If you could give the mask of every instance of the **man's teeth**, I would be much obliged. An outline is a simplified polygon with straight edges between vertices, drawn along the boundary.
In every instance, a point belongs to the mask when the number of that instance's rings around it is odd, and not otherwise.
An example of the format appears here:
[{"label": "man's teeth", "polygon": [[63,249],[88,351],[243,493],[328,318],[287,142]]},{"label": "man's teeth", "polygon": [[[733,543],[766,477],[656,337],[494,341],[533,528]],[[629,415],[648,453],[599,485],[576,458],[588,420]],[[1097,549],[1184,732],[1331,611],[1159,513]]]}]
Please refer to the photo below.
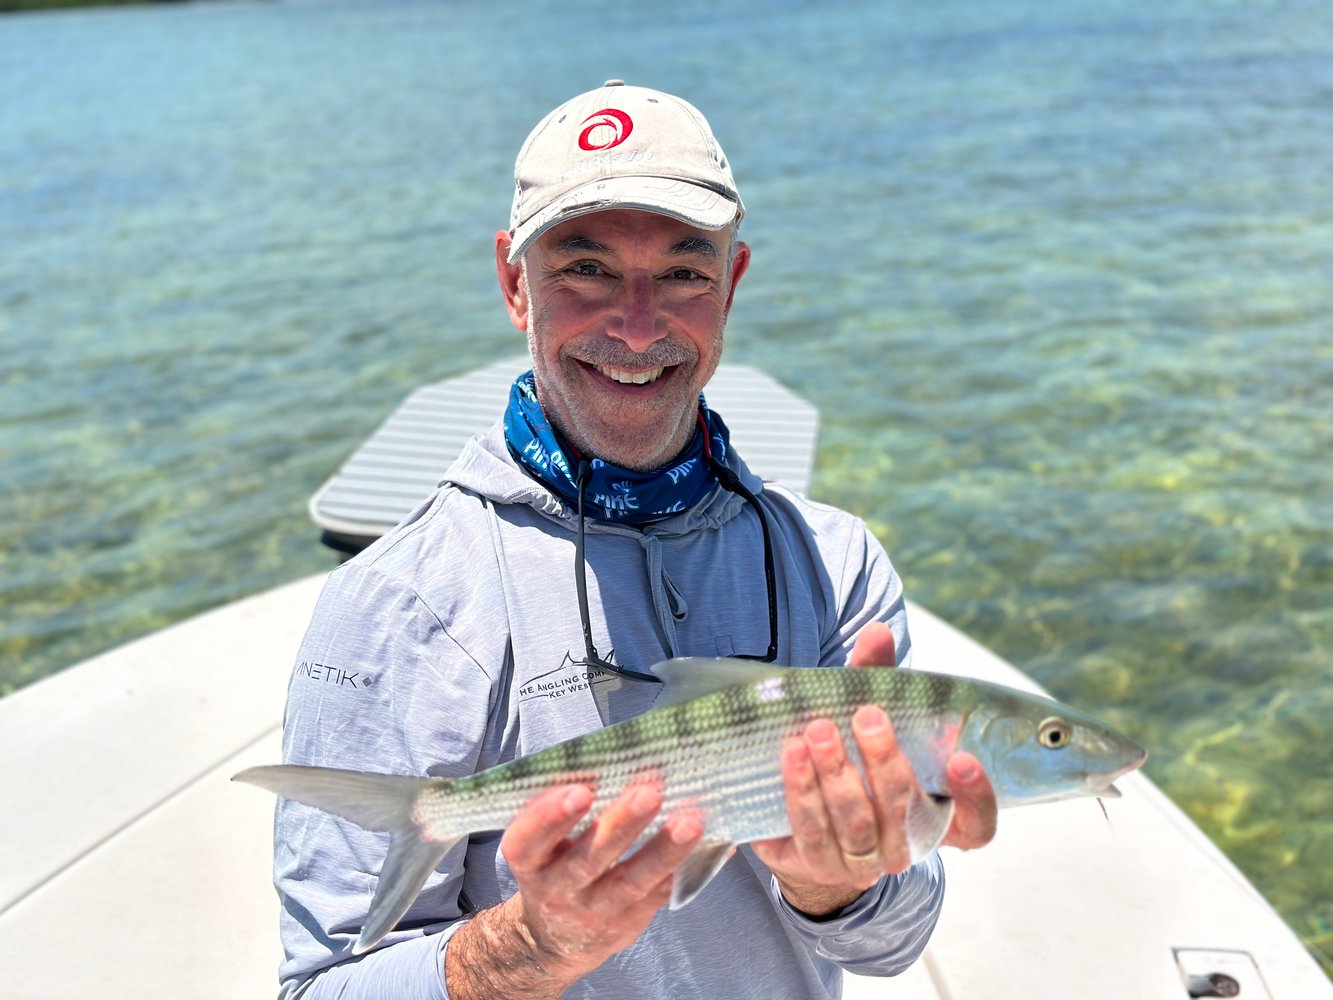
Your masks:
[{"label": "man's teeth", "polygon": [[643,385],[656,381],[663,373],[665,369],[660,367],[648,371],[632,372],[600,365],[595,368],[606,377],[623,384]]}]

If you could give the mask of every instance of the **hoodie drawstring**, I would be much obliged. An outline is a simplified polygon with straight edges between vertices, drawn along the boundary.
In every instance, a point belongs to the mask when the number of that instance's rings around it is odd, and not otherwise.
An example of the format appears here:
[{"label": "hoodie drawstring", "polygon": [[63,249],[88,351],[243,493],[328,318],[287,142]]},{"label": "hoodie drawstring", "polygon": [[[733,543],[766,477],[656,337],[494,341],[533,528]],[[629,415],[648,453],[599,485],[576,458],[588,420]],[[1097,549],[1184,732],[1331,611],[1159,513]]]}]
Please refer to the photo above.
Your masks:
[{"label": "hoodie drawstring", "polygon": [[649,586],[652,594],[655,613],[664,635],[666,658],[674,657],[677,644],[677,625],[684,623],[688,615],[688,606],[684,597],[668,576],[663,565],[663,546],[660,538],[654,534],[646,533],[640,536],[640,544],[645,553]]}]

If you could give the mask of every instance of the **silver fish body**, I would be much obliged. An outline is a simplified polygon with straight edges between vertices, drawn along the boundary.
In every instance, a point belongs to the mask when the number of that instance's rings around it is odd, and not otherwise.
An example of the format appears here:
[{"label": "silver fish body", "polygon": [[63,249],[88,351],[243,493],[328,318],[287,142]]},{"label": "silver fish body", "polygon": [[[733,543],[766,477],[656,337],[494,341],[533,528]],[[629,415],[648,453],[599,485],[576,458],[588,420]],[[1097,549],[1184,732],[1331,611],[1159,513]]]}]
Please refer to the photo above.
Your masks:
[{"label": "silver fish body", "polygon": [[354,950],[364,953],[394,927],[446,851],[470,833],[505,828],[536,793],[556,785],[581,781],[594,789],[593,817],[635,781],[656,780],[664,800],[660,816],[640,839],[649,839],[673,811],[687,807],[701,814],[705,839],[676,873],[671,906],[681,907],[696,896],[727,860],[737,843],[790,834],[780,771],[782,743],[816,717],[834,720],[854,754],[850,719],[860,705],[879,704],[890,715],[901,751],[909,760],[919,788],[908,808],[905,830],[914,861],[938,847],[953,816],[945,769],[954,751],[969,751],[981,761],[1001,807],[1084,795],[1115,796],[1114,778],[1141,765],[1147,754],[1126,737],[1068,706],[1002,686],[943,674],[885,668],[785,668],[736,660],[676,659],[652,668],[665,684],[658,705],[642,715],[463,778],[413,778],[287,765],[249,769],[235,777],[393,836],[369,916]]}]

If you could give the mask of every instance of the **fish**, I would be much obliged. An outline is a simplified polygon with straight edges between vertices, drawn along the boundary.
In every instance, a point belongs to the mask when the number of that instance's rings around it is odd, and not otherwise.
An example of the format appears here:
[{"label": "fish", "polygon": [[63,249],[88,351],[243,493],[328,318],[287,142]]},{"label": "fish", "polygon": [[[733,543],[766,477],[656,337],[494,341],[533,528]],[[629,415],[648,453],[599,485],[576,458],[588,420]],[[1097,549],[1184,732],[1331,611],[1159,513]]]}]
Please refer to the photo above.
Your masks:
[{"label": "fish", "polygon": [[949,829],[954,807],[947,785],[947,763],[953,752],[966,751],[978,757],[1002,808],[1079,796],[1118,797],[1114,779],[1144,764],[1145,749],[1103,723],[1060,702],[993,683],[940,673],[884,667],[784,667],[742,660],[685,657],[664,661],[651,669],[664,688],[652,708],[640,715],[461,778],[405,776],[296,765],[257,766],[233,778],[390,835],[390,844],[374,896],[353,952],[368,952],[397,924],[445,853],[473,833],[504,829],[537,793],[560,784],[585,783],[594,789],[594,804],[575,834],[631,784],[651,779],[659,782],[663,809],[634,846],[651,838],[675,809],[690,808],[702,817],[703,839],[674,873],[670,907],[677,910],[696,899],[741,843],[790,835],[780,765],[782,744],[814,719],[829,718],[839,727],[852,760],[861,767],[851,733],[851,717],[862,705],[879,704],[887,713],[917,782],[905,815],[905,833],[913,863],[937,849]]}]

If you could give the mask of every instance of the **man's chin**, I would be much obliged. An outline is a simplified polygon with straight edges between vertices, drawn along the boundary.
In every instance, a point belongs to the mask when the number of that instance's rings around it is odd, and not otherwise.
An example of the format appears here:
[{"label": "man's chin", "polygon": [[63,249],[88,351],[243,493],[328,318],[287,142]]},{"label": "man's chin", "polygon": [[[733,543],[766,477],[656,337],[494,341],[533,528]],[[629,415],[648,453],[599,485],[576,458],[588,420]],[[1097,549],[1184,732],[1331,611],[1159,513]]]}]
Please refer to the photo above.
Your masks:
[{"label": "man's chin", "polygon": [[621,427],[598,434],[589,444],[595,456],[611,464],[635,471],[652,471],[669,465],[684,450],[692,435],[691,429],[683,426],[667,440],[662,437],[663,423],[657,423],[651,426],[627,433],[625,428]]}]

